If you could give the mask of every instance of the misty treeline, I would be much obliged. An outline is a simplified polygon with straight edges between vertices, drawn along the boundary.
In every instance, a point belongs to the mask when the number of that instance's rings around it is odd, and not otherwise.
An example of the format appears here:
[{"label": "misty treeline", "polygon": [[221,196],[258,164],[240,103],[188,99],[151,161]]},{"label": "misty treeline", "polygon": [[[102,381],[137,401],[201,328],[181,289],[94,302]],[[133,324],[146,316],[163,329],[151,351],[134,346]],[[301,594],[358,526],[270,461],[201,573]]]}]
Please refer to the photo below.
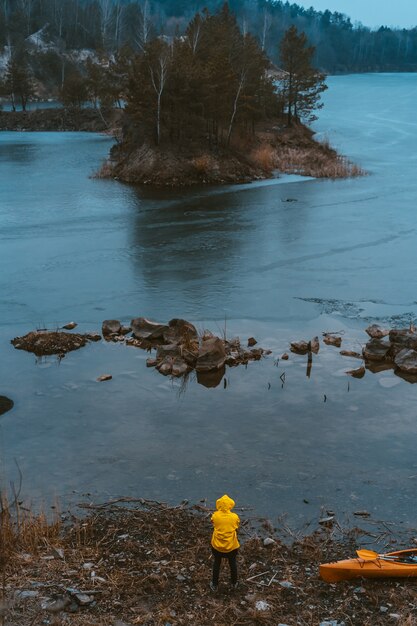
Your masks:
[{"label": "misty treeline", "polygon": [[[193,15],[206,7],[212,14],[221,8],[222,0],[0,0],[0,48],[9,45],[15,46],[32,34],[42,29],[43,37],[54,41],[62,51],[87,48],[114,53],[126,46],[138,51],[154,34],[171,37],[184,34]],[[370,29],[358,23],[352,24],[348,17],[338,12],[320,12],[277,0],[229,0],[230,9],[235,14],[242,32],[250,32],[257,40],[260,46],[276,64],[280,62],[277,44],[291,25],[295,25],[299,32],[305,32],[311,44],[315,46],[314,64],[327,73],[374,71],[415,71],[417,67],[417,27],[410,29],[392,29],[382,25],[379,29]]]}]

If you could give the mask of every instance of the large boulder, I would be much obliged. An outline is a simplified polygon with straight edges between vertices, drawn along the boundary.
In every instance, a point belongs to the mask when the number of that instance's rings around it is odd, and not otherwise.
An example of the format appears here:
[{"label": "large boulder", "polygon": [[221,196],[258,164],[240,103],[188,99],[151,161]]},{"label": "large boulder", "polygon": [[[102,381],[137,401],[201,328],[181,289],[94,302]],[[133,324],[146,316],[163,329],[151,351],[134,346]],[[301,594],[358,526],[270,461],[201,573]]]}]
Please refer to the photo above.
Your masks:
[{"label": "large boulder", "polygon": [[396,355],[394,360],[396,367],[403,372],[410,374],[417,374],[417,351],[410,349],[404,349]]},{"label": "large boulder", "polygon": [[164,338],[168,343],[187,344],[191,342],[198,342],[198,332],[194,325],[185,320],[175,318],[169,321],[167,330],[164,331]]},{"label": "large boulder", "polygon": [[132,333],[135,338],[140,339],[145,339],[149,341],[161,341],[161,343],[165,342],[164,334],[169,328],[167,325],[152,321],[142,317],[137,317],[139,318],[132,319],[131,323]]},{"label": "large boulder", "polygon": [[104,320],[102,323],[102,333],[104,337],[107,337],[111,335],[117,335],[120,333],[122,326],[119,320]]},{"label": "large boulder", "polygon": [[220,338],[216,337],[212,337],[203,342],[199,349],[198,355],[195,367],[197,372],[205,372],[222,368],[225,364],[226,358],[226,353],[224,344]]},{"label": "large boulder", "polygon": [[371,339],[365,346],[363,349],[363,355],[366,360],[371,361],[383,361],[387,359],[390,347],[390,344],[379,339]]}]

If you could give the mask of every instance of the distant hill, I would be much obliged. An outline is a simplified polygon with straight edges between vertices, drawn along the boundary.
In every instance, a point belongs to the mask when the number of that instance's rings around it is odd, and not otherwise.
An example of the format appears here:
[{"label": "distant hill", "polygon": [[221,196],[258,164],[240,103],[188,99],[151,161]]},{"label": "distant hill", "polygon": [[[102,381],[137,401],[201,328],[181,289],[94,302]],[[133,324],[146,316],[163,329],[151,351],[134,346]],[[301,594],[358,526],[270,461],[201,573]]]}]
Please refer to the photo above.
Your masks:
[{"label": "distant hill", "polygon": [[[42,48],[43,60],[55,72],[57,82],[61,69],[58,57],[70,50],[85,50],[113,52],[126,46],[138,50],[144,39],[152,33],[174,36],[182,33],[195,13],[206,9],[212,13],[223,5],[222,0],[61,0],[57,2],[9,0],[0,4],[0,54],[3,50],[0,66],[4,65],[8,47],[26,45],[31,48]],[[310,42],[316,47],[315,64],[320,70],[330,73],[380,71],[417,71],[417,29],[393,29],[383,26],[378,29],[371,29],[360,24],[352,24],[349,17],[338,12],[321,12],[278,0],[230,0],[229,6],[236,15],[241,28],[254,34],[273,62],[279,66],[278,45],[285,31],[292,25],[305,32]]]}]

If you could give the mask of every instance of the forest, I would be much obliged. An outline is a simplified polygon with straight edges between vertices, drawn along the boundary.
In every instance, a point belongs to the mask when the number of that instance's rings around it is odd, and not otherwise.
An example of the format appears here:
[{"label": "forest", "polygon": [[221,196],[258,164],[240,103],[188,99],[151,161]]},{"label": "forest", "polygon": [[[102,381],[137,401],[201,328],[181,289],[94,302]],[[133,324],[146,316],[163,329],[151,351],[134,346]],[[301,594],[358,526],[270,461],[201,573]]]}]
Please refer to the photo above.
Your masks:
[{"label": "forest", "polygon": [[[170,38],[183,35],[196,12],[202,12],[205,8],[211,13],[218,12],[224,0],[0,0],[0,50],[36,42],[36,37],[41,37],[43,58],[34,66],[38,73],[42,71],[38,66],[47,65],[57,82],[61,71],[60,54],[88,49],[103,53],[114,53],[128,47],[135,52],[154,35]],[[289,27],[294,26],[306,35],[309,41],[315,48],[314,65],[325,73],[361,72],[417,71],[417,27],[410,29],[393,29],[383,25],[377,29],[371,29],[359,23],[352,23],[349,17],[338,12],[317,11],[279,0],[230,0],[229,5],[243,33],[249,32],[258,42],[261,48],[275,64],[280,64],[278,44]]]}]

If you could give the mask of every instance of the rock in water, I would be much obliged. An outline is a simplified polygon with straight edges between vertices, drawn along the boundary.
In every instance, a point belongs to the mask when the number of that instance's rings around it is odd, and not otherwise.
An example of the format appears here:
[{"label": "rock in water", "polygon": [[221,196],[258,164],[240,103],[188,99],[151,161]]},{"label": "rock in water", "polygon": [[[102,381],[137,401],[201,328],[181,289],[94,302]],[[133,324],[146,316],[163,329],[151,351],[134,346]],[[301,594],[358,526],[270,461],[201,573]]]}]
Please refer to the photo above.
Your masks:
[{"label": "rock in water", "polygon": [[14,404],[14,402],[10,399],[5,396],[0,396],[0,415],[1,415],[7,412],[13,408]]},{"label": "rock in water", "polygon": [[362,378],[365,374],[366,371],[364,366],[361,367],[353,370],[350,370],[345,373],[355,378]]},{"label": "rock in water", "polygon": [[63,326],[62,329],[69,330],[71,330],[75,328],[78,324],[72,321]]},{"label": "rock in water", "polygon": [[387,359],[390,346],[391,345],[379,339],[371,339],[366,345],[363,350],[363,355],[366,360],[373,361],[383,361]]},{"label": "rock in water", "polygon": [[340,347],[342,342],[342,338],[339,336],[332,335],[328,334],[324,334],[323,338],[323,342],[327,345],[335,346],[336,347]]},{"label": "rock in water", "polygon": [[104,374],[106,375],[102,375],[97,378],[97,381],[100,382],[108,381],[112,379],[112,375],[108,374]]},{"label": "rock in water", "polygon": [[131,324],[132,331],[135,338],[140,339],[145,339],[150,341],[159,340],[164,341],[164,333],[170,328],[167,325],[152,321],[142,317],[137,317],[139,318],[132,319]]},{"label": "rock in water", "polygon": [[104,320],[102,324],[102,333],[104,337],[107,337],[111,335],[118,334],[120,333],[122,326],[119,320]]},{"label": "rock in water", "polygon": [[366,332],[371,338],[380,339],[386,336],[390,333],[389,329],[384,329],[379,326],[380,325],[374,324],[369,326],[369,327],[365,329]]},{"label": "rock in water", "polygon": [[411,350],[403,349],[396,356],[394,360],[396,366],[403,372],[410,374],[417,374],[417,351],[410,349]]},{"label": "rock in water", "polygon": [[225,365],[226,357],[226,353],[224,345],[221,339],[217,337],[213,337],[203,342],[199,349],[197,360],[195,368],[197,372],[201,372],[221,369]]}]

